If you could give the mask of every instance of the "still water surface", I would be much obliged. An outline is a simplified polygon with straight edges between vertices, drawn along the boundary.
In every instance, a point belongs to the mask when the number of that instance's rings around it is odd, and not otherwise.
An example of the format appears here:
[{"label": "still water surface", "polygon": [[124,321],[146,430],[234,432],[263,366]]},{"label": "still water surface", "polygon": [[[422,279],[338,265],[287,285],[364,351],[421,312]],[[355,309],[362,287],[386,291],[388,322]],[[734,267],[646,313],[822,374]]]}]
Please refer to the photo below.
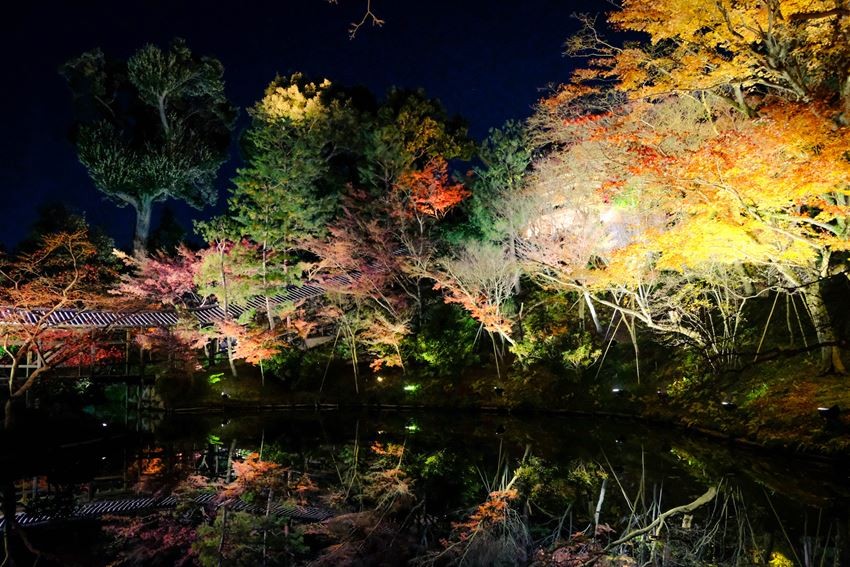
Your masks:
[{"label": "still water surface", "polygon": [[[516,417],[495,414],[290,412],[249,415],[149,415],[139,418],[116,416],[95,409],[86,417],[40,428],[37,423],[12,439],[6,438],[0,456],[5,500],[14,492],[18,507],[33,514],[58,514],[77,503],[145,495],[166,496],[192,474],[218,479],[230,473],[230,463],[257,451],[301,474],[307,473],[318,491],[342,493],[358,465],[365,472],[376,449],[403,446],[405,461],[418,463],[418,478],[410,477],[420,500],[425,500],[434,535],[425,545],[439,549],[439,540],[450,536],[452,523],[463,519],[524,462],[538,465],[536,497],[521,514],[529,521],[530,549],[555,549],[560,541],[594,523],[612,527],[614,537],[629,530],[634,510],[659,512],[694,501],[711,486],[721,487],[717,499],[697,511],[671,519],[659,538],[676,536],[699,549],[690,564],[754,564],[772,561],[774,565],[847,565],[850,540],[850,471],[844,464],[749,451],[668,428],[615,419],[552,416]],[[28,530],[30,545],[46,550],[39,564],[107,565],[112,559],[97,521],[66,521]],[[30,550],[10,544],[21,564],[32,564]],[[338,514],[369,505],[337,499]],[[319,505],[333,510],[329,497]],[[600,498],[603,477],[607,477],[604,495]],[[652,559],[657,565],[665,562],[660,555]]]}]

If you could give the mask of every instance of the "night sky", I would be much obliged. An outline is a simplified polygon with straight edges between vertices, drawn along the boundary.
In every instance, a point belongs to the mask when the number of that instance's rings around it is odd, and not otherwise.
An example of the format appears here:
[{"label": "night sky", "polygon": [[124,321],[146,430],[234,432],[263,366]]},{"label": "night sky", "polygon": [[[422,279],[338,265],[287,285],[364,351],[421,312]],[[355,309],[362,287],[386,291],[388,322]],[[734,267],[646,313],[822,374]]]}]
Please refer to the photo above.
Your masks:
[{"label": "night sky", "polygon": [[[133,210],[118,208],[103,198],[89,180],[67,136],[72,122],[71,93],[57,71],[63,61],[98,46],[109,56],[125,58],[147,42],[166,46],[173,37],[183,37],[195,53],[217,57],[224,65],[228,95],[241,110],[253,104],[276,74],[286,75],[296,71],[346,85],[364,85],[380,96],[391,86],[423,87],[429,95],[440,99],[451,114],[459,114],[468,120],[473,137],[482,138],[489,128],[512,118],[525,118],[548,86],[565,81],[573,62],[562,56],[563,40],[578,27],[571,14],[609,8],[606,2],[558,0],[469,0],[373,0],[373,11],[387,22],[382,28],[364,27],[353,41],[348,39],[348,25],[361,17],[367,0],[340,0],[337,6],[322,0],[297,0],[213,2],[82,0],[75,2],[15,2],[4,7],[3,43],[5,86],[0,90],[4,115],[0,172],[0,242],[10,248],[28,233],[40,204],[58,201],[85,215],[90,224],[102,226],[121,245],[128,246],[132,234]],[[230,176],[240,163],[236,151],[219,178],[220,197],[218,207],[199,212],[169,201],[187,229],[192,220],[222,210]]]}]

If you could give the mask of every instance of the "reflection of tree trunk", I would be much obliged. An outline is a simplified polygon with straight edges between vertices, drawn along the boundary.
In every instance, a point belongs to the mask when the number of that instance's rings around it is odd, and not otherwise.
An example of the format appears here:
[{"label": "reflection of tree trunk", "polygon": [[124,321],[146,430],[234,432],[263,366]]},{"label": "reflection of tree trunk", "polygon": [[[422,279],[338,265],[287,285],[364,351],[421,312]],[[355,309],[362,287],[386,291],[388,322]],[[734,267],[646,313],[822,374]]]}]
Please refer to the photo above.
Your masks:
[{"label": "reflection of tree trunk", "polygon": [[143,200],[137,205],[136,212],[136,221],[133,244],[133,253],[138,256],[146,252],[147,248],[151,220],[152,206],[152,202]]},{"label": "reflection of tree trunk", "polygon": [[847,374],[841,356],[841,352],[837,342],[837,336],[824,300],[821,286],[816,283],[807,287],[804,295],[805,301],[810,313],[820,346],[821,356],[821,371],[827,373]]},{"label": "reflection of tree trunk", "polygon": [[[3,532],[4,546],[7,560],[3,563],[9,567],[14,567],[16,563],[11,547],[10,536],[14,528],[14,521],[8,521],[9,518],[15,519],[16,509],[16,492],[14,484],[10,479],[4,479],[0,485],[0,499],[2,502],[0,505],[3,515],[7,520],[5,523]],[[9,407],[7,403],[7,416]]]},{"label": "reflection of tree trunk", "polygon": [[5,403],[4,416],[4,430],[8,432],[12,430],[14,427],[15,420],[14,415],[14,399],[9,398]]},{"label": "reflection of tree trunk", "polygon": [[228,516],[228,507],[224,505],[223,509],[223,513],[221,529],[221,534],[218,549],[218,566],[221,567],[224,561],[224,550],[227,526]]}]

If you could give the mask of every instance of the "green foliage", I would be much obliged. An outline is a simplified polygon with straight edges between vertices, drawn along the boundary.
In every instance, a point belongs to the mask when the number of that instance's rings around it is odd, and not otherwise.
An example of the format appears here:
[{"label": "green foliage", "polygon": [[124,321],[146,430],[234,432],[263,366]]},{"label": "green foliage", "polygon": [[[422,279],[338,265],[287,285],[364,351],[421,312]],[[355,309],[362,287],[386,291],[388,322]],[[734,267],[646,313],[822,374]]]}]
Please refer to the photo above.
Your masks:
[{"label": "green foliage", "polygon": [[278,78],[267,88],[265,96],[249,112],[253,121],[241,140],[246,163],[238,172],[229,202],[229,217],[232,221],[232,239],[246,238],[259,245],[261,273],[265,286],[278,290],[283,286],[300,282],[303,270],[298,266],[299,258],[298,251],[306,239],[323,236],[331,217],[335,212],[343,184],[337,162],[346,151],[341,144],[353,130],[353,115],[345,100],[333,97],[328,81],[318,85],[306,81],[299,73],[287,78]]},{"label": "green foliage", "polygon": [[589,332],[582,332],[573,334],[570,347],[562,352],[562,360],[565,366],[574,370],[577,376],[581,375],[582,370],[593,366],[599,359],[602,353],[602,350]]},{"label": "green foliage", "polygon": [[749,404],[765,396],[769,392],[770,388],[769,384],[765,382],[756,386],[751,389],[745,394],[744,401],[744,405]]},{"label": "green foliage", "polygon": [[670,397],[676,399],[684,397],[698,384],[698,380],[695,379],[688,376],[682,376],[669,383],[665,390]]},{"label": "green foliage", "polygon": [[405,339],[403,347],[407,356],[416,362],[424,365],[438,375],[443,376],[455,373],[460,369],[477,363],[479,359],[475,345],[479,324],[458,307],[435,302],[428,305],[423,316],[422,326],[417,334]]},{"label": "green foliage", "polygon": [[141,252],[147,244],[152,204],[171,198],[182,200],[197,209],[213,203],[216,198],[215,178],[221,165],[225,161],[236,112],[224,95],[223,68],[216,59],[194,56],[182,40],[175,40],[167,50],[151,45],[144,46],[125,62],[109,61],[99,49],[87,52],[65,63],[60,70],[74,93],[78,119],[75,141],[79,157],[97,188],[119,206],[132,206],[138,215],[134,245]]},{"label": "green foliage", "polygon": [[[269,564],[289,564],[297,557],[307,551],[301,530],[296,526],[286,526],[287,522],[284,518],[273,515],[268,517],[258,516],[244,512],[228,512],[225,519],[224,512],[219,512],[213,524],[200,526],[197,531],[197,539],[192,548],[197,554],[199,563],[205,567],[213,567],[223,564],[236,567],[253,567],[264,563],[264,556]],[[219,546],[224,531],[224,545],[219,553]]]},{"label": "green foliage", "polygon": [[374,117],[368,118],[364,129],[365,135],[362,160],[358,168],[361,182],[365,183],[375,195],[385,194],[402,174],[414,168],[420,168],[435,158],[450,159],[468,159],[472,153],[473,146],[467,135],[467,128],[463,121],[456,117],[450,118],[439,100],[428,98],[422,89],[416,91],[392,89]]},{"label": "green foliage", "polygon": [[467,232],[482,240],[503,241],[516,235],[526,216],[519,205],[523,199],[519,193],[525,183],[525,176],[531,166],[533,156],[530,141],[523,125],[515,121],[509,121],[500,129],[491,129],[488,138],[480,145],[478,154],[483,165],[474,169],[475,178],[472,187],[472,196],[465,205],[468,218]]},{"label": "green foliage", "polygon": [[421,469],[421,476],[426,479],[428,478],[440,476],[444,473],[443,468],[444,470],[446,459],[446,454],[445,450],[441,450],[431,454],[424,458]]},{"label": "green foliage", "polygon": [[516,364],[525,369],[538,364],[549,365],[554,371],[570,370],[576,379],[581,378],[582,371],[594,365],[602,354],[602,346],[597,338],[589,332],[582,329],[583,323],[577,319],[576,312],[571,310],[572,297],[568,294],[553,294],[548,291],[536,289],[526,298],[526,302],[535,306],[527,310],[523,318],[521,338],[511,347],[511,351],[516,357]]}]

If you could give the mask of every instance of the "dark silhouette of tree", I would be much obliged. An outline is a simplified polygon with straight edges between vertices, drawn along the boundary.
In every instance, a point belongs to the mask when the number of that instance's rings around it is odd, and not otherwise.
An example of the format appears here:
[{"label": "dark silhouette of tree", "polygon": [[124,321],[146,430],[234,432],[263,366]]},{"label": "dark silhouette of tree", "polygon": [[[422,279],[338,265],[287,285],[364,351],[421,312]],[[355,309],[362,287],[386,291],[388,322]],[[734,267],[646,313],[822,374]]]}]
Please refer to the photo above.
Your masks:
[{"label": "dark silhouette of tree", "polygon": [[153,205],[170,198],[182,200],[199,209],[214,203],[217,197],[214,182],[220,166],[226,159],[236,111],[224,95],[223,66],[215,58],[195,56],[182,40],[175,40],[166,51],[152,44],[141,48],[125,62],[108,60],[99,49],[87,52],[65,63],[60,70],[73,92],[78,118],[73,137],[79,157],[97,188],[119,206],[131,206],[136,213],[133,247],[136,254],[146,251]]}]

